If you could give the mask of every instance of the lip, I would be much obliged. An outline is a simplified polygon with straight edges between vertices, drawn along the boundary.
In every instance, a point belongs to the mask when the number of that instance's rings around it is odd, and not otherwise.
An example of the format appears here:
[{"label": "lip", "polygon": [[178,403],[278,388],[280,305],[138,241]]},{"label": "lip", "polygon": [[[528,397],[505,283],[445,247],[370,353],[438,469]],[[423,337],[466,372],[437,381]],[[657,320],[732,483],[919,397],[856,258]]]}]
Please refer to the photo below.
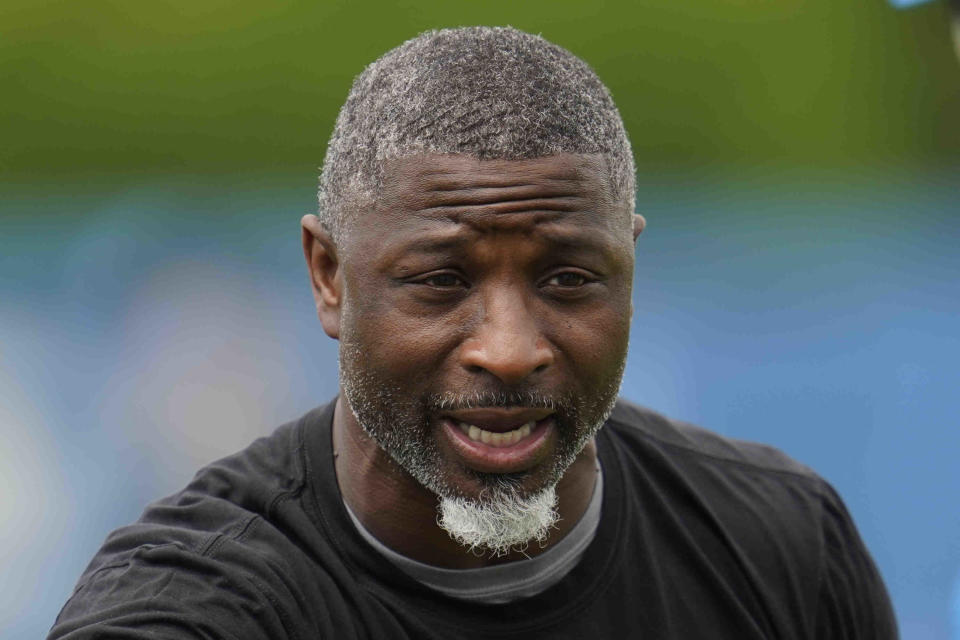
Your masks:
[{"label": "lip", "polygon": [[548,411],[547,416],[537,421],[529,436],[509,446],[499,447],[472,440],[460,430],[455,419],[448,417],[442,419],[441,426],[446,440],[465,466],[482,473],[514,473],[530,469],[545,459],[554,440],[555,424],[552,413]]},{"label": "lip", "polygon": [[455,422],[462,422],[474,425],[488,431],[499,433],[510,431],[519,427],[528,422],[541,422],[553,413],[552,409],[514,407],[516,408],[473,408],[446,412],[443,417],[451,419]]}]

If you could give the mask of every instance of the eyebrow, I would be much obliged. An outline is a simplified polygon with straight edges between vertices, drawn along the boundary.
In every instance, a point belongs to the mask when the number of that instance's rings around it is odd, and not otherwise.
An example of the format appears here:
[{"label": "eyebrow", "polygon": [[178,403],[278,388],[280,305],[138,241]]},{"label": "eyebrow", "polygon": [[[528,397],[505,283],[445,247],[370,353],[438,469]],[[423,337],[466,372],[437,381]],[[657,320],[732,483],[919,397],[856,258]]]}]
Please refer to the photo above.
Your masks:
[{"label": "eyebrow", "polygon": [[[605,250],[609,248],[608,235],[604,233],[588,233],[578,230],[568,232],[546,229],[542,229],[537,232],[538,236],[554,247],[570,250],[582,250],[586,249]],[[414,252],[428,254],[445,254],[453,251],[462,250],[473,242],[473,237],[462,232],[458,232],[454,235],[426,235],[396,247],[396,252]]]}]

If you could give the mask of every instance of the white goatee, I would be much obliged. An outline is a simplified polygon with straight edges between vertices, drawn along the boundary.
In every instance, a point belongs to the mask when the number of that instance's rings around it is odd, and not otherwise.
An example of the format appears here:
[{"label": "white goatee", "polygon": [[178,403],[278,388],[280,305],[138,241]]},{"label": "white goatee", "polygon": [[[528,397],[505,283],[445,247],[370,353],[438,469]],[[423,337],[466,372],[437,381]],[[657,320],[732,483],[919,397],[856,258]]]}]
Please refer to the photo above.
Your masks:
[{"label": "white goatee", "polygon": [[501,557],[512,551],[524,552],[531,542],[543,543],[559,518],[556,508],[557,500],[555,485],[551,485],[529,496],[523,496],[513,486],[497,486],[479,500],[471,500],[460,497],[440,497],[438,524],[455,540],[476,555],[489,554],[493,557]]}]

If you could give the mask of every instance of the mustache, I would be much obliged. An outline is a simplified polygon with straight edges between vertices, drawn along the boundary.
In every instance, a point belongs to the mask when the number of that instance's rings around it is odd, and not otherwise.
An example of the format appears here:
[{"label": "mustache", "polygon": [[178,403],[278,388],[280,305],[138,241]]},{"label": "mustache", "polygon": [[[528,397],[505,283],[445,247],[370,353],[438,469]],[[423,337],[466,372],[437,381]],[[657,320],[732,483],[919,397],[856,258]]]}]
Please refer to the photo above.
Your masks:
[{"label": "mustache", "polygon": [[571,400],[567,394],[550,394],[535,390],[486,390],[466,393],[458,392],[447,392],[428,396],[426,404],[428,409],[436,411],[447,411],[480,408],[500,408],[515,407],[560,410],[570,408]]}]

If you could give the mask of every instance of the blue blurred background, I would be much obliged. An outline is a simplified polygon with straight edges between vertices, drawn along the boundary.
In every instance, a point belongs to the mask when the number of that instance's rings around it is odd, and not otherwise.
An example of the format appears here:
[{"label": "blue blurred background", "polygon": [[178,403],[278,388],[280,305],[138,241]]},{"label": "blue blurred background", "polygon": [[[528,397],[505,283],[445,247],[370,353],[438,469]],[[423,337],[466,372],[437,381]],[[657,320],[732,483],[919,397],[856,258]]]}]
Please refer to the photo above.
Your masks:
[{"label": "blue blurred background", "polygon": [[269,3],[169,0],[157,2],[7,0],[0,15],[0,303],[0,637],[42,638],[84,567],[109,531],[136,518],[146,503],[181,488],[199,466],[228,453],[331,397],[336,391],[336,348],[317,323],[299,247],[299,216],[315,210],[316,173],[338,108],[354,75],[376,56],[428,27],[504,23],[541,34],[587,59],[611,88],[628,125],[638,162],[638,207],[650,223],[638,246],[632,344],[622,393],[635,401],[732,436],[770,442],[818,470],[840,489],[887,581],[905,639],[960,640],[960,413],[959,408],[960,312],[960,71],[949,40],[946,4],[932,3],[907,12],[857,0],[554,2]]}]

